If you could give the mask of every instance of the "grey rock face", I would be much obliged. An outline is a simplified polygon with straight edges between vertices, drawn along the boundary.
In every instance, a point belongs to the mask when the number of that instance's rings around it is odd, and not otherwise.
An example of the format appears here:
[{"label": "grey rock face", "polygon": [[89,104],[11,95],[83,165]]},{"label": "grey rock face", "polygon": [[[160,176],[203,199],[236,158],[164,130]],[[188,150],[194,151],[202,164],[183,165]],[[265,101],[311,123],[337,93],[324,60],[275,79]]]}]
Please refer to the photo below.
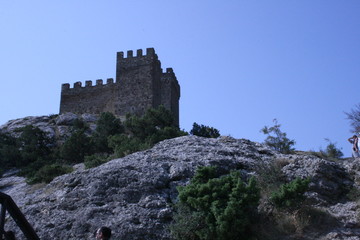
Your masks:
[{"label": "grey rock face", "polygon": [[64,114],[48,116],[37,116],[39,117],[31,116],[19,119],[11,120],[6,123],[0,127],[0,132],[6,132],[16,137],[20,136],[21,132],[16,130],[24,127],[28,125],[31,125],[39,128],[46,133],[49,138],[55,138],[60,141],[69,136],[72,123],[77,119],[81,120],[89,125],[89,134],[96,129],[96,121],[98,120],[98,116],[94,114],[86,114],[78,115],[71,113],[64,113]]},{"label": "grey rock face", "polygon": [[353,181],[350,175],[346,172],[344,168],[338,164],[322,159],[320,159],[314,156],[294,156],[295,159],[294,162],[284,167],[283,171],[289,180],[292,180],[296,177],[304,178],[309,177],[312,179],[310,186],[310,190],[313,194],[312,196],[308,196],[318,205],[327,204],[334,204],[340,201],[344,198],[346,194],[353,185]]},{"label": "grey rock face", "polygon": [[[42,239],[91,239],[91,235],[98,227],[103,225],[111,227],[115,239],[170,240],[167,226],[171,221],[173,212],[172,205],[176,200],[177,193],[176,186],[187,184],[199,166],[215,165],[225,173],[231,170],[240,170],[245,178],[255,174],[260,164],[271,164],[277,159],[284,159],[289,163],[283,167],[283,172],[289,180],[298,177],[305,177],[310,176],[312,179],[310,191],[307,193],[314,206],[325,210],[338,221],[337,228],[327,232],[308,234],[319,239],[355,239],[360,230],[357,218],[359,209],[357,202],[346,201],[343,197],[346,188],[353,184],[352,177],[340,164],[309,156],[287,155],[278,154],[263,145],[243,139],[236,139],[229,137],[221,137],[217,139],[210,139],[193,136],[185,136],[160,142],[151,149],[145,151],[132,154],[120,159],[115,159],[94,169],[82,170],[80,166],[75,172],[55,178],[50,184],[40,187],[29,186],[24,182],[19,185],[4,184],[5,178],[0,179],[0,190],[10,194],[14,199]],[[10,220],[5,227],[12,228],[13,224]],[[315,239],[305,236],[301,239]],[[14,188],[18,187],[15,194]],[[330,197],[333,192],[334,198]]]}]

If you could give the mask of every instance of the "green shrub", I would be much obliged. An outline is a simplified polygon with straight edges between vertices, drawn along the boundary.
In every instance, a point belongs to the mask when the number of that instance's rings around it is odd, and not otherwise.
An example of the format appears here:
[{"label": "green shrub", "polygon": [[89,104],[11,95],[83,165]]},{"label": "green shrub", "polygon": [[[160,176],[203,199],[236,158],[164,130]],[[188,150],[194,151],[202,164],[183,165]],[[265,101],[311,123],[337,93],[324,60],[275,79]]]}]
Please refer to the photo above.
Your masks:
[{"label": "green shrub", "polygon": [[100,165],[109,161],[108,156],[109,158],[108,154],[104,154],[98,153],[90,156],[85,156],[84,164],[86,169],[96,167]]},{"label": "green shrub", "polygon": [[51,147],[55,146],[54,139],[47,137],[46,133],[37,127],[31,126],[33,125],[29,125],[17,130],[21,132],[20,136],[17,140],[17,145],[20,150],[21,157],[17,160],[17,167],[23,167],[28,165],[33,162],[37,161],[40,158],[51,158],[52,151]]},{"label": "green shrub", "polygon": [[108,145],[113,151],[116,157],[122,157],[131,153],[147,149],[151,147],[155,144],[163,140],[185,135],[188,133],[182,131],[176,126],[174,126],[174,119],[170,111],[169,111],[162,106],[155,109],[149,109],[146,114],[140,117],[135,115],[127,115],[127,118],[124,124],[125,126],[126,134],[118,134],[112,135],[107,138]]},{"label": "green shrub", "polygon": [[112,149],[109,147],[108,138],[113,135],[120,134],[124,132],[124,128],[119,119],[115,117],[112,113],[108,112],[103,112],[100,116],[97,122],[97,126],[94,134],[93,135],[92,140],[95,146],[96,152],[112,153]]},{"label": "green shrub", "polygon": [[75,132],[76,131],[81,130],[85,131],[89,129],[89,126],[81,119],[77,118],[72,122],[71,131],[71,132]]},{"label": "green shrub", "polygon": [[280,123],[279,125],[276,118],[272,121],[274,122],[274,126],[270,127],[265,126],[261,131],[262,132],[268,137],[265,140],[265,144],[267,145],[274,150],[278,151],[285,154],[293,152],[295,149],[292,147],[295,145],[295,141],[288,138],[287,139],[287,134],[282,132],[280,129]]},{"label": "green shrub", "polygon": [[28,182],[31,184],[42,182],[49,183],[56,177],[64,174],[69,173],[72,171],[72,167],[60,165],[61,164],[52,164],[50,165],[45,165],[38,170],[34,175],[34,176],[29,178]]},{"label": "green shrub", "polygon": [[171,126],[166,126],[163,128],[159,129],[151,135],[146,138],[145,143],[146,143],[150,146],[151,146],[157,143],[166,139],[169,139],[181,136],[187,135],[188,134],[184,132],[179,130],[177,127]]},{"label": "green shrub", "polygon": [[[141,141],[145,142],[152,145],[162,140],[175,137],[184,135],[184,132],[180,131],[178,127],[174,125],[174,118],[170,111],[166,109],[162,105],[157,108],[152,108],[147,111],[144,115],[140,117],[133,115],[128,115],[125,124],[126,129],[131,132],[132,136],[137,138]],[[160,135],[164,136],[159,138]]]},{"label": "green shrub", "polygon": [[308,187],[310,182],[310,178],[303,179],[297,178],[296,179],[292,181],[289,183],[281,185],[279,190],[272,193],[271,198],[270,200],[274,203],[276,207],[290,209],[288,210],[293,210],[299,208],[305,199],[304,193],[308,190]]},{"label": "green shrub", "polygon": [[16,166],[16,162],[21,158],[21,155],[19,150],[16,144],[16,139],[8,134],[2,133],[0,133],[0,170],[5,171],[5,170]]},{"label": "green shrub", "polygon": [[212,138],[216,138],[220,136],[220,131],[215,128],[203,125],[199,125],[195,122],[194,121],[192,131],[191,129],[190,134],[203,137]]},{"label": "green shrub", "polygon": [[109,140],[109,146],[113,148],[115,157],[123,157],[129,154],[139,151],[144,150],[149,148],[150,146],[149,144],[145,143],[138,138],[134,137],[130,137],[124,134],[119,134],[121,135],[115,135],[110,137]]},{"label": "green shrub", "polygon": [[203,212],[197,211],[193,211],[191,208],[184,204],[179,202],[175,205],[176,209],[176,213],[175,213],[173,218],[173,222],[170,226],[170,231],[173,238],[177,240],[198,240],[201,238],[197,235],[201,234],[202,230],[207,228],[205,221],[205,216]]},{"label": "green shrub", "polygon": [[[175,239],[210,239],[228,240],[237,239],[250,239],[251,233],[250,228],[259,200],[259,191],[255,179],[251,178],[247,184],[243,182],[239,172],[234,171],[227,175],[217,177],[216,169],[213,167],[203,167],[198,170],[191,182],[187,186],[178,188],[179,194],[179,203],[176,205],[177,213],[174,218],[176,222],[170,227],[172,235]],[[188,219],[196,223],[192,225],[188,223]]]},{"label": "green shrub", "polygon": [[65,142],[61,147],[60,151],[60,155],[62,159],[69,163],[79,163],[84,161],[84,157],[91,154],[92,153],[92,149],[90,139],[90,137],[86,136],[84,130],[76,130]]}]

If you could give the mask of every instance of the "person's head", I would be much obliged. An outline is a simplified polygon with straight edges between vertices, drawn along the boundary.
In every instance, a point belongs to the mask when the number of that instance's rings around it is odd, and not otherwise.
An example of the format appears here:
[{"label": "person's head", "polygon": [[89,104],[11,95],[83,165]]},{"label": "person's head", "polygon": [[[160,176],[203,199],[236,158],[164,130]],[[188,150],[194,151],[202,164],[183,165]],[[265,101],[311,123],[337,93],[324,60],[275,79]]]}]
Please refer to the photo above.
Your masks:
[{"label": "person's head", "polygon": [[353,138],[357,138],[357,135],[353,135]]},{"label": "person's head", "polygon": [[106,240],[110,239],[111,235],[111,229],[107,227],[104,227],[104,226],[100,228],[96,231],[96,236],[95,234],[96,239]]}]

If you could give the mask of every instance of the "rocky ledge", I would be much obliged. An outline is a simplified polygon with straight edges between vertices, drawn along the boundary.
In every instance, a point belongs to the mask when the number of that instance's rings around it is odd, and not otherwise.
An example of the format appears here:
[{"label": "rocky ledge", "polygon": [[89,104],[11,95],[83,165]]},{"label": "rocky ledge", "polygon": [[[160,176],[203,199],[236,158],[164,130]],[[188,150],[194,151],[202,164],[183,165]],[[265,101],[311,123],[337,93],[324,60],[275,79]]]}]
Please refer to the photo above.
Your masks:
[{"label": "rocky ledge", "polygon": [[0,132],[10,133],[12,136],[17,137],[22,133],[18,130],[26,126],[31,125],[38,128],[47,134],[48,137],[53,138],[59,141],[62,141],[68,137],[71,133],[71,127],[75,120],[80,120],[88,124],[89,128],[88,133],[91,134],[91,132],[95,130],[96,126],[96,123],[98,119],[98,115],[92,114],[82,114],[80,115],[72,113],[67,113],[59,115],[39,116],[30,116],[23,118],[11,120],[0,126]]},{"label": "rocky ledge", "polygon": [[[86,170],[81,168],[69,174],[57,177],[49,185],[27,185],[21,177],[6,176],[0,180],[0,190],[12,196],[39,235],[41,239],[90,239],[96,228],[102,225],[110,226],[113,231],[114,239],[130,240],[170,240],[167,226],[171,221],[173,211],[172,207],[177,195],[176,186],[187,184],[198,167],[210,165],[217,166],[225,172],[235,169],[241,171],[244,177],[258,174],[258,169],[276,162],[282,162],[282,172],[289,180],[299,177],[311,177],[310,189],[306,194],[309,203],[314,207],[326,212],[335,222],[330,229],[311,229],[301,235],[289,236],[283,239],[324,239],[341,240],[360,239],[359,206],[357,200],[350,200],[346,197],[350,189],[358,189],[357,179],[359,162],[349,160],[336,162],[329,161],[309,155],[285,155],[274,152],[265,146],[248,140],[223,137],[212,139],[190,136],[186,136],[163,141],[148,150],[132,154],[120,159],[115,159],[98,167]],[[8,218],[6,229],[16,229],[13,222]],[[17,236],[21,236],[17,230]]]}]

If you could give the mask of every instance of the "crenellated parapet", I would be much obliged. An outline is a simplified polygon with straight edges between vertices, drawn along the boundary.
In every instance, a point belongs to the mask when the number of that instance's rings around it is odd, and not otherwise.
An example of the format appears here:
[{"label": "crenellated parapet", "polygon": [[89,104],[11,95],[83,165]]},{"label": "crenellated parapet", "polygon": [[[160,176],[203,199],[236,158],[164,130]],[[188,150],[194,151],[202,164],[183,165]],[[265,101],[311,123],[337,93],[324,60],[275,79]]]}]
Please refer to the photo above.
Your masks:
[{"label": "crenellated parapet", "polygon": [[142,49],[138,49],[136,52],[136,56],[134,56],[133,51],[134,50],[129,50],[127,51],[127,55],[128,56],[124,57],[124,53],[123,51],[119,52],[117,52],[117,59],[120,60],[124,59],[141,58],[147,57],[150,58],[156,58],[157,60],[157,54],[156,56],[154,48],[148,48],[147,47],[146,52],[145,56]]},{"label": "crenellated parapet", "polygon": [[65,91],[75,89],[84,89],[84,90],[96,87],[97,86],[103,86],[110,85],[114,84],[114,79],[112,78],[107,78],[107,80],[106,84],[104,84],[102,79],[97,79],[95,83],[95,85],[94,86],[91,80],[89,80],[85,81],[85,85],[83,87],[81,81],[76,82],[73,84],[73,88],[71,88],[69,83],[66,83],[62,84],[62,91]]},{"label": "crenellated parapet", "polygon": [[116,79],[108,78],[105,84],[102,79],[97,79],[94,85],[91,80],[87,80],[84,85],[79,81],[74,83],[72,88],[69,83],[62,84],[60,109],[60,113],[70,112],[77,113],[91,113],[98,114],[106,111],[111,112],[120,117],[125,116],[127,113],[141,115],[145,113],[147,109],[163,105],[174,114],[176,120],[175,124],[179,125],[179,107],[180,87],[174,72],[172,68],[166,68],[165,72],[161,67],[161,63],[159,60],[154,48],[147,48],[144,54],[142,49],[138,49],[135,56],[132,50],[127,51],[125,57],[124,52],[117,52]]}]

